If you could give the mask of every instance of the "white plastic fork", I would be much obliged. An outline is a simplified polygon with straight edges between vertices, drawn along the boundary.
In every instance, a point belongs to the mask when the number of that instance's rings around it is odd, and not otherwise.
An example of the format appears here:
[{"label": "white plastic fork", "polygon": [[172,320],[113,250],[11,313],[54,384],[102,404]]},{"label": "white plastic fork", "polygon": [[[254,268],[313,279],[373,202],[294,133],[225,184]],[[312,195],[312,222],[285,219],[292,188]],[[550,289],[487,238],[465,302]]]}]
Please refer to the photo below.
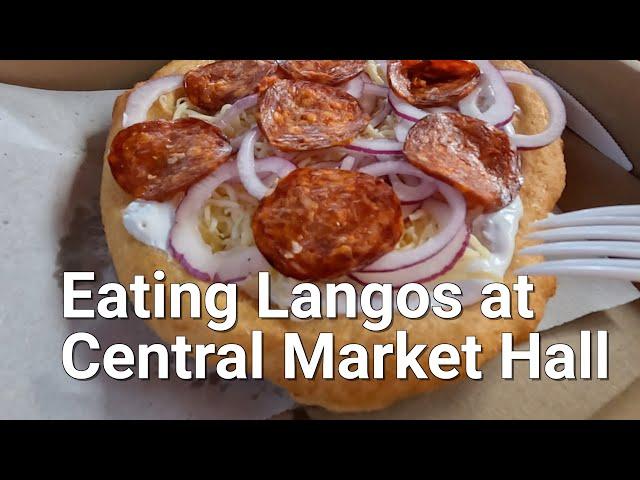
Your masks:
[{"label": "white plastic fork", "polygon": [[515,273],[519,275],[550,275],[591,276],[632,281],[640,281],[640,205],[626,205],[588,209],[551,216],[530,225],[533,230],[526,238],[544,241],[544,243],[519,250],[519,255],[542,255],[546,257],[545,261],[520,268]]}]

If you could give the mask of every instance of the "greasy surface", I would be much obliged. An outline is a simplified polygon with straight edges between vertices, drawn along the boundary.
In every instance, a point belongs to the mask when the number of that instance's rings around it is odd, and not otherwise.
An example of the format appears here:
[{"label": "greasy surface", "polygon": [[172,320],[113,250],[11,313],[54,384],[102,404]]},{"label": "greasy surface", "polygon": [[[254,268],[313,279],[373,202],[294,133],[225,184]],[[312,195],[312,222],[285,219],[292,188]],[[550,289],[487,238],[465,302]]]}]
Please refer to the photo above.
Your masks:
[{"label": "greasy surface", "polygon": [[391,87],[396,94],[410,103],[419,107],[454,106],[475,88],[479,81],[480,72],[478,67],[473,63],[465,60],[397,60],[388,62],[388,78]]},{"label": "greasy surface", "polygon": [[399,200],[391,187],[382,180],[362,173],[342,170],[299,168],[280,181],[274,192],[262,200],[253,217],[252,228],[256,245],[272,266],[285,275],[301,280],[315,280],[336,278],[369,264],[394,248],[403,233],[403,221]]},{"label": "greasy surface", "polygon": [[172,121],[160,120],[148,121],[135,124],[119,132],[115,137],[111,145],[108,160],[113,175],[120,186],[134,197],[149,200],[164,200],[185,189],[212,171],[229,158],[232,148],[217,127],[198,119],[190,118]]},{"label": "greasy surface", "polygon": [[217,112],[223,105],[232,103],[239,99],[255,92],[259,83],[263,77],[273,74],[277,69],[276,61],[254,60],[224,60],[197,67],[187,73],[184,79],[184,84],[187,96],[191,103],[204,110],[213,113]]},{"label": "greasy surface", "polygon": [[341,83],[354,77],[363,71],[366,64],[365,60],[288,60],[280,63],[280,65],[292,78],[311,81],[331,85],[335,85]]},{"label": "greasy surface", "polygon": [[[537,315],[534,320],[524,320],[515,312],[511,320],[489,320],[482,316],[478,305],[466,307],[462,315],[454,320],[441,320],[431,314],[421,320],[409,320],[396,313],[393,325],[384,332],[372,333],[360,326],[364,318],[354,320],[341,317],[337,319],[301,322],[288,320],[260,320],[257,315],[257,302],[243,293],[238,299],[238,325],[229,332],[215,333],[206,326],[208,319],[191,319],[188,315],[189,305],[185,295],[182,320],[154,319],[147,322],[167,343],[174,343],[176,336],[185,335],[191,343],[240,343],[251,356],[250,331],[259,329],[264,332],[264,376],[287,389],[296,400],[304,404],[318,405],[337,411],[355,411],[381,409],[404,398],[444,386],[449,382],[437,379],[419,380],[412,377],[406,380],[395,380],[395,362],[391,357],[385,368],[385,380],[349,381],[337,377],[333,380],[284,380],[283,365],[283,336],[285,332],[297,332],[309,352],[321,331],[333,331],[337,347],[353,342],[362,344],[371,351],[373,344],[394,342],[397,330],[409,330],[409,341],[433,345],[441,343],[462,344],[466,335],[475,335],[484,348],[479,357],[480,366],[500,351],[500,332],[512,331],[517,342],[523,341],[535,329],[543,315],[546,301],[555,292],[555,279],[551,277],[533,277],[536,291],[530,294],[530,305]],[[122,211],[132,199],[115,182],[107,165],[104,166],[101,195],[102,216],[108,243],[119,279],[124,284],[132,282],[134,274],[142,274],[152,283],[154,270],[162,268],[167,276],[165,283],[195,282],[204,292],[208,285],[187,275],[180,265],[158,250],[143,245],[128,234],[122,223]],[[565,172],[561,140],[542,149],[524,152],[522,158],[525,182],[520,195],[525,209],[516,241],[517,250],[533,242],[524,240],[530,223],[545,216],[552,210],[564,187]],[[525,87],[513,86],[514,94],[522,112],[515,120],[517,132],[534,133],[543,129],[548,117],[545,107],[535,92]],[[155,77],[187,72],[199,61],[174,61],[160,70]],[[540,261],[539,257],[516,256],[506,274],[505,283],[515,282],[513,271],[521,266]],[[114,109],[114,121],[109,141],[121,127],[120,123],[127,93],[118,99]],[[527,71],[526,66],[519,61],[495,61],[497,67]],[[427,374],[433,378],[426,364]]]},{"label": "greasy surface", "polygon": [[338,88],[305,81],[294,81],[286,79],[275,80],[260,96],[258,124],[271,144],[284,151],[301,151],[325,148],[349,143],[367,124],[370,118],[363,111],[355,98]]},{"label": "greasy surface", "polygon": [[403,149],[408,160],[426,173],[440,179],[453,186],[464,194],[470,206],[481,205],[486,213],[496,211],[511,203],[520,189],[522,180],[518,156],[511,148],[508,136],[504,132],[477,119],[456,113],[441,113],[428,116],[414,125],[409,131]]}]

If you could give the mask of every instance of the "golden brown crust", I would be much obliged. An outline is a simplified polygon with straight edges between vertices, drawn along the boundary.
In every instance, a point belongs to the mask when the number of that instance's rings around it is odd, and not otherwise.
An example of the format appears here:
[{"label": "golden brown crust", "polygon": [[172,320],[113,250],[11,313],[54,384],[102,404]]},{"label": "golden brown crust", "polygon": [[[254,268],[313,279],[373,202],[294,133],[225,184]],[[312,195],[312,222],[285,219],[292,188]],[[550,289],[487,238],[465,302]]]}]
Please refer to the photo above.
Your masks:
[{"label": "golden brown crust", "polygon": [[[425,367],[430,380],[421,380],[411,377],[407,380],[395,379],[395,360],[387,357],[384,380],[345,380],[339,377],[333,380],[285,380],[283,372],[284,350],[283,346],[284,332],[296,331],[309,352],[321,331],[332,331],[335,335],[335,345],[339,347],[348,343],[360,343],[371,351],[373,344],[394,343],[396,330],[410,330],[409,341],[413,343],[426,343],[432,346],[441,343],[462,344],[466,335],[475,335],[483,346],[480,365],[499,353],[501,332],[513,331],[516,341],[523,341],[536,327],[543,315],[546,302],[555,292],[555,279],[551,277],[533,277],[535,292],[531,294],[531,307],[536,313],[536,320],[524,320],[515,313],[512,320],[489,320],[482,316],[477,305],[465,308],[464,313],[456,320],[442,320],[432,315],[420,320],[410,320],[396,314],[392,327],[383,332],[374,333],[363,329],[361,321],[345,319],[298,322],[287,320],[262,320],[257,317],[256,302],[245,295],[241,295],[238,304],[238,324],[230,332],[216,333],[208,328],[206,319],[191,319],[186,316],[180,320],[158,319],[148,320],[149,325],[168,343],[173,343],[176,336],[185,335],[190,343],[237,343],[243,345],[250,357],[250,332],[255,329],[264,331],[264,376],[287,389],[295,400],[303,404],[318,405],[334,411],[362,411],[380,409],[404,398],[442,386],[446,381],[435,379]],[[124,228],[120,213],[132,199],[115,182],[105,161],[101,190],[102,217],[109,247],[119,279],[124,284],[130,283],[136,274],[142,274],[151,282],[155,270],[159,268],[166,272],[166,283],[194,282],[204,291],[208,285],[190,276],[163,252],[143,245],[128,234]],[[562,144],[560,140],[544,148],[522,153],[524,184],[520,194],[525,209],[516,241],[517,250],[528,244],[524,237],[531,222],[544,217],[551,211],[561,194],[565,183],[565,168],[562,151]],[[516,130],[523,133],[532,133],[543,128],[547,120],[546,108],[536,94],[526,87],[514,86],[514,94],[523,113],[515,121]],[[160,70],[153,77],[182,73],[207,61],[173,61]],[[127,92],[116,100],[111,131],[107,143],[107,151],[113,137],[120,128]],[[504,281],[508,283],[515,280],[513,270],[540,258],[515,256]],[[520,61],[495,61],[497,67],[528,71],[527,67]],[[183,311],[190,312],[185,296]]]}]

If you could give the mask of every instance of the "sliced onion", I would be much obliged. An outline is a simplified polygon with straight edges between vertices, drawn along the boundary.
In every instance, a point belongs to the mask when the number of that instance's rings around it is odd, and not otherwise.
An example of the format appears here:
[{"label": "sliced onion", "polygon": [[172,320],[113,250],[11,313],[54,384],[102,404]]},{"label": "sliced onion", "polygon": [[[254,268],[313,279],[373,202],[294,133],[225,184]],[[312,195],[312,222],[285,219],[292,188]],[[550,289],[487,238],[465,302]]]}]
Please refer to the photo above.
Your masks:
[{"label": "sliced onion", "polygon": [[423,110],[416,107],[410,104],[396,95],[391,90],[388,97],[390,105],[395,113],[404,120],[411,122],[416,122],[430,114],[437,113],[457,112],[457,110],[449,106],[427,108]]},{"label": "sliced onion", "polygon": [[147,115],[149,110],[155,101],[163,95],[171,92],[183,86],[183,75],[171,75],[147,81],[142,85],[133,90],[128,97],[122,120],[122,127],[126,128],[134,124],[146,121]]},{"label": "sliced onion", "polygon": [[225,127],[231,123],[245,111],[250,108],[257,106],[258,96],[256,93],[242,98],[233,103],[224,113],[216,118],[216,123],[220,125],[218,126]]},{"label": "sliced onion", "polygon": [[357,139],[344,147],[348,149],[373,155],[401,155],[403,147],[402,143],[386,139]]},{"label": "sliced onion", "polygon": [[[489,60],[475,60],[482,73],[479,86],[459,102],[458,107],[462,114],[474,117],[498,127],[502,126],[510,122],[515,110],[515,100],[512,93],[500,72]],[[493,92],[494,101],[492,105],[484,112],[479,109],[478,102],[481,94],[487,91]]]},{"label": "sliced onion", "polygon": [[425,117],[428,113],[410,104],[397,96],[390,90],[389,91],[388,99],[391,106],[395,113],[402,118],[414,122],[416,122]]},{"label": "sliced onion", "polygon": [[515,83],[525,85],[535,90],[542,99],[546,106],[549,113],[549,121],[546,128],[543,132],[531,135],[517,134],[511,136],[514,145],[520,149],[531,149],[540,148],[548,145],[560,137],[566,125],[566,113],[564,104],[560,96],[552,84],[545,79],[534,75],[522,72],[509,70],[501,71],[503,77],[507,83]]},{"label": "sliced onion", "polygon": [[379,109],[377,113],[370,119],[369,125],[374,128],[378,127],[386,118],[391,112],[391,106],[387,98],[384,102],[383,107]]},{"label": "sliced onion", "polygon": [[364,82],[360,75],[352,79],[345,84],[345,92],[358,99],[362,96],[365,87]]},{"label": "sliced onion", "polygon": [[373,176],[383,176],[391,174],[395,174],[410,175],[419,178],[425,178],[434,182],[436,181],[414,166],[406,161],[389,160],[389,161],[376,162],[360,168],[359,171]]},{"label": "sliced onion", "polygon": [[[237,162],[227,162],[207,177],[191,187],[176,210],[175,222],[171,230],[169,241],[169,250],[172,255],[191,275],[204,281],[237,282],[250,275],[269,268],[269,264],[256,247],[239,247],[224,251],[213,253],[210,246],[203,240],[199,229],[200,217],[203,208],[213,192],[222,184],[239,176]],[[290,168],[285,160],[277,158],[270,158],[255,162],[255,171],[259,173],[273,172],[281,176]]]},{"label": "sliced onion", "polygon": [[403,218],[406,218],[413,213],[419,209],[421,205],[421,202],[415,202],[413,203],[409,203],[401,205],[402,215],[403,213]]},{"label": "sliced onion", "polygon": [[[379,162],[382,156],[379,157],[358,152],[352,152],[355,157],[356,157],[358,168],[361,168]],[[391,158],[399,158],[397,157],[388,157]]]},{"label": "sliced onion", "polygon": [[409,131],[414,124],[415,126],[415,122],[412,122],[403,118],[401,118],[398,122],[394,128],[394,132],[397,140],[400,142],[404,143]]},{"label": "sliced onion", "polygon": [[420,177],[420,183],[415,186],[408,185],[400,180],[397,174],[390,174],[389,177],[391,184],[400,201],[404,204],[409,204],[425,200],[435,193],[436,189],[436,184],[427,177]]},{"label": "sliced onion", "polygon": [[[436,191],[437,185],[436,180],[430,177],[406,161],[387,161],[375,163],[361,168],[358,171],[374,176],[384,176],[388,175],[395,192],[399,199],[403,203],[412,203],[417,201],[421,201],[429,197]],[[400,180],[397,176],[398,174],[409,175],[418,179],[419,183],[414,186],[408,185]]]},{"label": "sliced onion", "polygon": [[350,155],[348,155],[343,158],[341,163],[340,165],[340,169],[345,170],[352,170],[355,166],[357,161],[356,158]]},{"label": "sliced onion", "polygon": [[377,85],[371,82],[364,81],[363,84],[364,90],[363,90],[365,94],[369,94],[380,97],[387,97],[389,92],[389,88],[381,85]]},{"label": "sliced onion", "polygon": [[[421,263],[433,256],[449,244],[465,222],[466,214],[466,204],[462,194],[450,186],[434,179],[438,190],[445,198],[449,206],[450,216],[444,227],[440,229],[438,233],[422,244],[413,249],[405,250],[395,250],[388,253],[362,270],[364,272],[383,272],[397,270]],[[375,164],[366,168],[374,169]]]},{"label": "sliced onion", "polygon": [[[270,188],[265,185],[256,173],[256,162],[254,154],[255,144],[259,134],[258,128],[254,128],[245,135],[240,146],[237,156],[237,166],[240,179],[244,187],[248,193],[258,199],[262,198],[269,192]],[[283,177],[287,173],[296,168],[294,164],[278,157],[273,157],[278,159],[280,170],[276,173],[281,173]]]},{"label": "sliced onion", "polygon": [[420,262],[407,267],[385,272],[352,272],[351,277],[363,284],[375,283],[392,284],[394,288],[398,288],[408,283],[422,283],[430,281],[442,275],[453,268],[464,253],[469,241],[470,232],[465,223],[463,223],[454,234],[444,247],[431,256],[420,261]]},{"label": "sliced onion", "polygon": [[512,123],[510,122],[508,123],[502,127],[502,130],[508,135],[510,144],[512,150],[515,151],[517,150],[517,147],[514,142],[513,138],[516,134],[515,128],[514,128]]},{"label": "sliced onion", "polygon": [[232,145],[232,152],[237,152],[248,133],[250,133],[250,130],[249,130],[229,140],[231,147]]}]

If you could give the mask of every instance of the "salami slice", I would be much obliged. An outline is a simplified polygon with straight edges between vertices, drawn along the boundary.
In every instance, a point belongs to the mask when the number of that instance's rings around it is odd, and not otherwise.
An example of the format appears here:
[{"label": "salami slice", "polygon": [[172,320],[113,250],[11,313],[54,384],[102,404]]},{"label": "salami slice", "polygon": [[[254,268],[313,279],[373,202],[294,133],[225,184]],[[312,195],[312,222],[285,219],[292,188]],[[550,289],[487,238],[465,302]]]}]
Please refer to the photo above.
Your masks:
[{"label": "salami slice", "polygon": [[274,79],[269,87],[264,90],[260,97],[258,123],[265,136],[272,145],[284,151],[301,151],[318,149],[347,144],[368,125],[369,117],[362,109],[355,98],[338,88],[305,81],[295,81],[284,79]]},{"label": "salami slice", "polygon": [[335,169],[298,168],[280,181],[273,193],[262,200],[253,217],[252,226],[256,245],[268,261],[282,274],[301,280],[316,280],[336,278],[365,266],[393,249],[403,233],[403,223],[400,202],[392,188],[381,179],[358,172]]},{"label": "salami slice", "polygon": [[200,108],[208,112],[217,112],[223,105],[232,103],[241,98],[256,92],[259,82],[265,77],[275,73],[278,66],[276,61],[254,60],[225,60],[215,62],[193,69],[186,74],[184,80],[185,91],[190,102]]},{"label": "salami slice", "polygon": [[388,75],[390,86],[396,94],[415,106],[426,108],[428,107],[451,106],[455,105],[475,88],[479,81],[480,72],[478,67],[472,62],[464,60],[397,60],[388,62]]},{"label": "salami slice", "polygon": [[440,113],[429,115],[415,124],[409,131],[403,150],[408,161],[429,175],[440,179],[462,192],[471,205],[481,205],[486,213],[498,210],[510,203],[517,195],[522,184],[519,156],[511,148],[508,136],[500,130],[475,118],[455,113]]},{"label": "salami slice", "polygon": [[306,80],[329,85],[336,85],[346,81],[356,76],[362,72],[366,65],[366,61],[362,60],[288,60],[280,63],[280,65],[292,78],[300,80]]},{"label": "salami slice", "polygon": [[220,166],[231,155],[232,147],[217,127],[194,117],[172,121],[161,120],[138,123],[120,131],[112,141],[108,162],[115,180],[124,190],[135,197],[150,200],[164,200],[185,189]]}]

